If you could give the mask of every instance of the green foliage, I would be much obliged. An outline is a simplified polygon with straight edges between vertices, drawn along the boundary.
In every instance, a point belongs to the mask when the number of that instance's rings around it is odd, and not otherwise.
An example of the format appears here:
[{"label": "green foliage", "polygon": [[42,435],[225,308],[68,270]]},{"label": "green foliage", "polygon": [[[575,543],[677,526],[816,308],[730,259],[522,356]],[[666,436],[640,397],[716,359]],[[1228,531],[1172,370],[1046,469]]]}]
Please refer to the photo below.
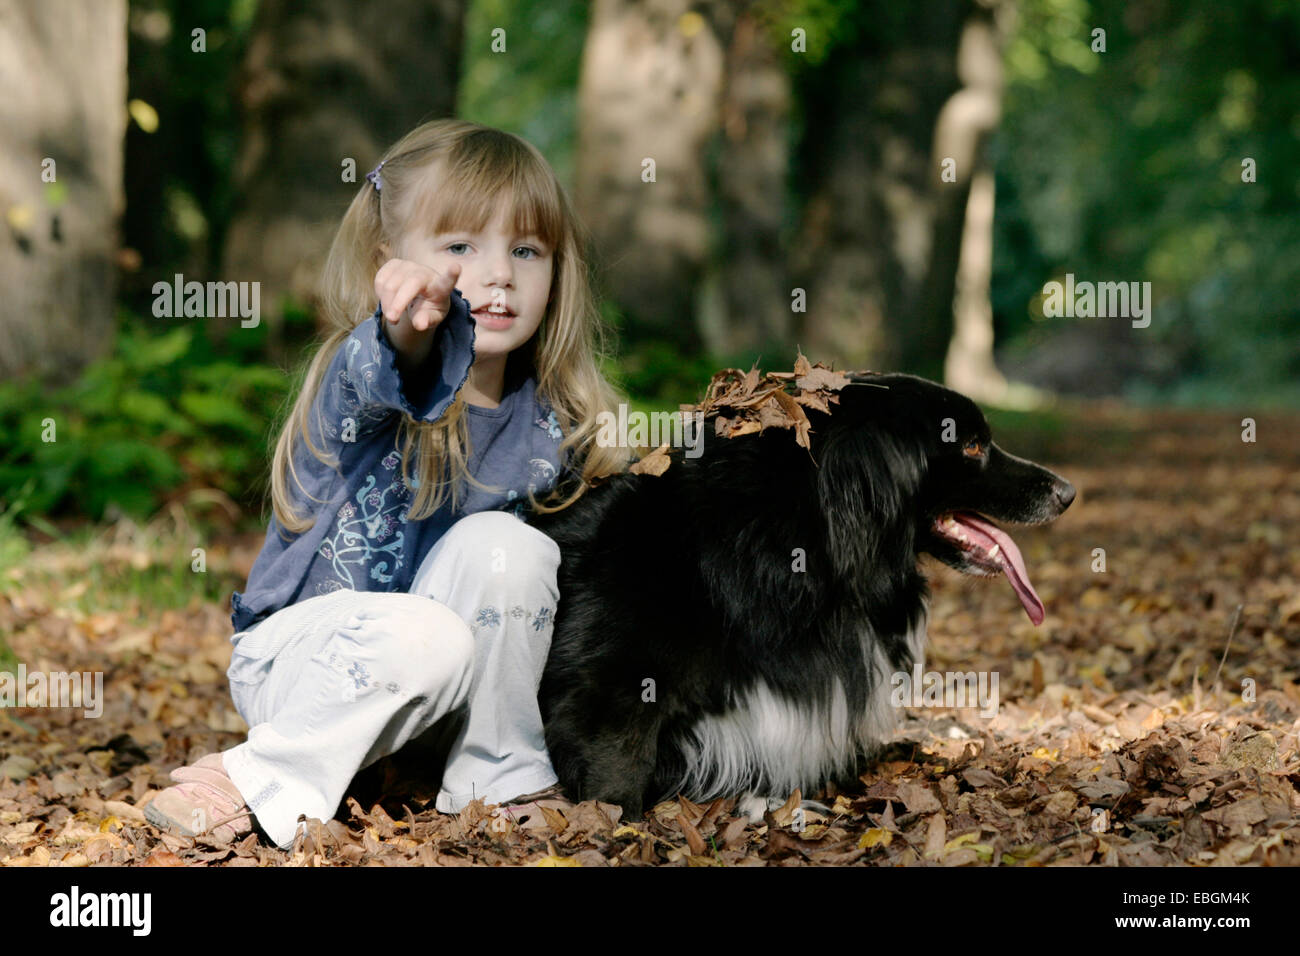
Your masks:
[{"label": "green foliage", "polygon": [[[31,553],[31,547],[26,537],[18,526],[17,517],[27,508],[30,495],[35,484],[31,478],[16,492],[8,503],[0,501],[0,590],[2,590],[10,569],[22,565]],[[18,662],[11,649],[6,642],[4,633],[0,630],[0,671],[12,671]],[[36,518],[34,522],[49,527],[42,519]]]},{"label": "green foliage", "polygon": [[[22,487],[18,489],[9,502],[0,502],[0,581],[10,568],[20,565],[30,554],[31,548],[26,537],[18,526],[18,516],[28,509],[30,497],[36,483],[34,479],[29,477]],[[43,519],[34,519],[44,524]]]},{"label": "green foliage", "polygon": [[700,402],[705,389],[713,374],[725,365],[709,355],[684,355],[674,343],[653,340],[644,342],[623,358],[620,364],[623,385],[630,396],[654,406],[675,409],[679,404]]},{"label": "green foliage", "polygon": [[[462,118],[512,132],[532,143],[545,155],[562,183],[573,184],[578,78],[590,9],[589,3],[565,0],[476,0],[467,9],[461,83],[458,93],[458,113]],[[505,52],[492,52],[493,30],[505,30]]]},{"label": "green foliage", "polygon": [[[816,68],[822,64],[835,48],[850,45],[856,38],[855,14],[861,0],[760,0],[753,12],[765,28],[769,42],[786,55],[789,67],[793,70]],[[797,53],[792,50],[796,29],[801,30],[805,49]],[[888,27],[876,16],[874,25],[877,32]],[[883,19],[888,19],[890,9],[871,12],[884,14]]]},{"label": "green foliage", "polygon": [[[1129,397],[1143,400],[1223,402],[1293,400],[1295,392],[1286,385],[1300,376],[1300,273],[1293,266],[1300,240],[1294,171],[1300,164],[1294,105],[1300,98],[1300,77],[1291,65],[1300,39],[1300,7],[1267,0],[1174,7],[1109,0],[1025,0],[1007,53],[1008,77],[1004,119],[993,153],[998,173],[993,301],[1002,341],[1024,334],[1031,326],[1030,309],[1045,282],[1072,271],[1079,279],[1151,281],[1154,307],[1147,340],[1168,357],[1168,380],[1139,385]],[[1091,52],[1091,30],[1106,29],[1106,52]],[[1242,160],[1257,162],[1257,182],[1242,182]]]},{"label": "green foliage", "polygon": [[217,488],[237,499],[253,500],[268,456],[266,422],[274,420],[287,395],[290,379],[278,369],[217,354],[200,329],[188,325],[152,334],[145,325],[123,312],[115,347],[110,355],[89,367],[75,384],[47,392],[39,381],[17,381],[0,384],[0,488],[26,487],[22,507],[39,514],[74,512],[99,519],[113,506],[128,515],[145,516],[155,511],[169,495],[187,486]]}]

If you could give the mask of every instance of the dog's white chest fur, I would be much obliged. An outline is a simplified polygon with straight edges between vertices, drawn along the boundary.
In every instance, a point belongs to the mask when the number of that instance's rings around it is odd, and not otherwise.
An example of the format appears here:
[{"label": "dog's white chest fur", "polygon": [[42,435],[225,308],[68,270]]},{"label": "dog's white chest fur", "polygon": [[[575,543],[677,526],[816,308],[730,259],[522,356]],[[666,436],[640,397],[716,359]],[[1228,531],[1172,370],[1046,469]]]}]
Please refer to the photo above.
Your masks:
[{"label": "dog's white chest fur", "polygon": [[[692,727],[694,740],[688,739],[681,746],[689,769],[670,791],[696,799],[743,793],[737,810],[758,822],[771,801],[779,807],[796,787],[806,792],[850,765],[860,753],[891,737],[899,717],[890,702],[890,679],[893,668],[878,640],[863,640],[863,650],[874,673],[874,685],[863,712],[849,714],[843,684],[833,679],[830,699],[795,702],[778,695],[762,680],[751,687],[732,709],[720,715],[706,715]],[[924,617],[906,637],[914,659],[923,661],[927,624]],[[751,789],[754,780],[763,780],[762,793]]]}]

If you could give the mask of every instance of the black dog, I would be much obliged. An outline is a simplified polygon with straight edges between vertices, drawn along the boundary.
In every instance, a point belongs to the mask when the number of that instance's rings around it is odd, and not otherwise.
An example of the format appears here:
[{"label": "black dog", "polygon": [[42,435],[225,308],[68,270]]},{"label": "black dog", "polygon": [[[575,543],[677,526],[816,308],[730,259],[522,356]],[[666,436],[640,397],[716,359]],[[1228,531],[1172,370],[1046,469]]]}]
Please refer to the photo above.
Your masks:
[{"label": "black dog", "polygon": [[638,818],[646,806],[679,793],[695,801],[737,795],[741,812],[759,820],[771,797],[780,803],[797,786],[805,792],[853,771],[887,737],[897,720],[889,699],[891,673],[907,671],[923,656],[928,587],[916,564],[922,551],[969,575],[1006,575],[1030,618],[1041,623],[1044,607],[1029,582],[1018,547],[988,520],[1035,525],[1056,519],[1074,499],[1074,487],[1050,471],[999,449],[978,406],[964,396],[921,378],[894,375],[855,375],[830,415],[812,411],[812,454],[782,428],[734,438],[715,438],[710,421],[702,455],[694,460],[677,453],[663,476],[622,475],[594,489],[565,511],[533,520],[561,545],[560,605],[539,699],[552,763],[569,797],[619,803],[629,818]]}]

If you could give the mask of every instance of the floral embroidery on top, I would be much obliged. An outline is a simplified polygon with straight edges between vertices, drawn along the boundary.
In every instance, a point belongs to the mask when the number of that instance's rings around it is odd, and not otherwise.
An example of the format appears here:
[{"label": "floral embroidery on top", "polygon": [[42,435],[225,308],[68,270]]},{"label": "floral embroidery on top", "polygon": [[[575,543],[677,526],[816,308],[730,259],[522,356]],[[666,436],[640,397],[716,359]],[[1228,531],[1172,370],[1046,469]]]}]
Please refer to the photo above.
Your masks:
[{"label": "floral embroidery on top", "polygon": [[[358,358],[363,343],[354,338],[346,343],[344,367],[338,370],[339,388],[339,408],[344,417],[354,416],[358,425],[367,425],[382,421],[392,414],[391,410],[377,405],[372,397],[371,384],[375,381],[380,360],[375,348],[371,348],[370,361],[360,365]],[[338,438],[340,433],[336,425],[328,421],[323,423],[325,432],[331,437]]]},{"label": "floral embroidery on top", "polygon": [[555,466],[545,459],[541,458],[530,459],[528,489],[522,494],[514,489],[507,490],[506,503],[519,501],[514,510],[516,517],[522,517],[527,495],[548,491],[553,486],[557,472]]},{"label": "floral embroidery on top", "polygon": [[315,591],[317,595],[332,593],[336,591],[346,589],[342,583],[336,579],[328,579],[318,582],[315,586]]},{"label": "floral embroidery on top", "polygon": [[[324,539],[318,549],[321,556],[330,561],[332,569],[346,587],[359,590],[370,590],[366,588],[358,588],[350,566],[361,568],[369,567],[369,578],[384,584],[391,584],[398,569],[404,565],[403,546],[405,535],[401,529],[407,522],[407,508],[409,493],[399,476],[394,477],[381,491],[376,477],[372,473],[355,495],[355,503],[348,501],[339,509],[336,519],[336,533]],[[396,463],[395,452],[381,462],[386,470],[392,471]]]},{"label": "floral embroidery on top", "polygon": [[539,417],[535,421],[536,425],[546,431],[549,437],[553,439],[563,439],[563,433],[554,411],[549,411],[545,419]]}]

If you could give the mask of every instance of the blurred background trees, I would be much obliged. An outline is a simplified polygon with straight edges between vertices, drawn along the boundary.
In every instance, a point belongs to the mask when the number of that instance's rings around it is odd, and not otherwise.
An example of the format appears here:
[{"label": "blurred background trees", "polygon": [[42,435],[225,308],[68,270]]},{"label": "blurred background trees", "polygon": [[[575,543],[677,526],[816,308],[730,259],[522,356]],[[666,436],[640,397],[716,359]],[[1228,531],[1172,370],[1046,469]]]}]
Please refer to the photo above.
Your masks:
[{"label": "blurred background trees", "polygon": [[117,0],[90,5],[74,0],[53,0],[37,13],[34,7],[6,4],[0,8],[0,171],[0,203],[4,207],[6,234],[0,244],[0,380],[18,376],[46,376],[65,383],[112,345],[115,275],[118,249],[113,231],[123,205],[123,134],[126,123],[126,1]]},{"label": "blurred background trees", "polygon": [[[144,513],[198,489],[217,489],[252,513],[260,510],[270,441],[314,341],[313,290],[324,252],[358,181],[387,145],[423,119],[453,114],[522,134],[554,164],[592,232],[607,316],[619,329],[620,353],[609,369],[637,403],[667,407],[696,399],[712,371],[724,365],[788,367],[796,349],[839,366],[901,369],[944,380],[986,402],[1021,406],[1047,392],[1182,404],[1300,405],[1300,217],[1300,7],[1284,0],[921,0],[903,5],[882,0],[400,0],[298,4],[280,0],[149,0],[0,2],[5,237],[0,244],[0,506],[38,517]],[[1152,282],[1152,325],[1135,330],[1127,319],[1043,319],[1043,285],[1069,274],[1092,281]],[[187,279],[262,282],[263,323],[154,317],[152,286],[179,273]],[[57,181],[41,180],[43,158],[57,159]],[[59,441],[41,441],[45,419],[56,421]]]}]

